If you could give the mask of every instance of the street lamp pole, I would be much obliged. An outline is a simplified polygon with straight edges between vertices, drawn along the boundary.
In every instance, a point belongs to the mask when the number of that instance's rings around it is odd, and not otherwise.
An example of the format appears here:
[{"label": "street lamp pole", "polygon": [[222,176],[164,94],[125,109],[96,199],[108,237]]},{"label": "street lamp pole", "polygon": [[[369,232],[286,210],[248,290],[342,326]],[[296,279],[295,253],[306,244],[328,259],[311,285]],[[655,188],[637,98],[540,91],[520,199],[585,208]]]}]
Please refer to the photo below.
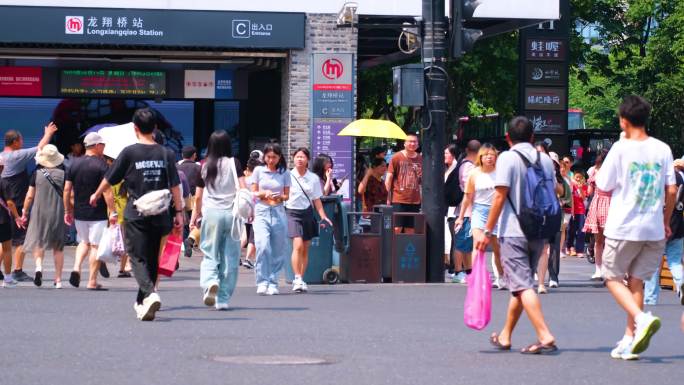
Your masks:
[{"label": "street lamp pole", "polygon": [[425,72],[425,84],[427,97],[426,106],[423,111],[422,150],[423,159],[422,188],[422,211],[426,218],[427,270],[427,282],[444,282],[444,264],[443,260],[444,246],[444,219],[447,209],[444,197],[444,164],[443,153],[445,146],[445,140],[447,105],[447,86],[448,80],[446,71],[447,55],[447,40],[448,26],[445,14],[445,0],[422,0],[422,12],[424,20],[422,42],[423,46],[422,61]]}]

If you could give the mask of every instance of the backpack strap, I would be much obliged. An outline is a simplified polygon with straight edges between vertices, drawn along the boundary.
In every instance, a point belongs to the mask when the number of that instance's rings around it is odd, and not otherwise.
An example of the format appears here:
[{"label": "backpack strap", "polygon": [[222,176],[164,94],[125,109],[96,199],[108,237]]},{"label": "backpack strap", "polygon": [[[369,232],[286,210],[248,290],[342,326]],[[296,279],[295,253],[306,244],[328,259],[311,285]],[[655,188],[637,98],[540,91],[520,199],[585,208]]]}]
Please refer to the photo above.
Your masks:
[{"label": "backpack strap", "polygon": [[46,179],[52,186],[56,191],[61,198],[63,196],[63,192],[62,188],[60,188],[51,176],[49,172],[44,168],[40,168],[43,174]]}]

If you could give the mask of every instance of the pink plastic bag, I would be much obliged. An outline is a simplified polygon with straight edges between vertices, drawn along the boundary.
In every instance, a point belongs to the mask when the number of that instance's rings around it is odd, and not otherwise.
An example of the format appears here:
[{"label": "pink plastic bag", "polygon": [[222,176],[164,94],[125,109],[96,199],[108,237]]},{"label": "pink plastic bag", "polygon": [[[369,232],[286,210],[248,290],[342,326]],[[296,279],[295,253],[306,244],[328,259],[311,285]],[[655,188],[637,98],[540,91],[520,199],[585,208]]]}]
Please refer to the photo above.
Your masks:
[{"label": "pink plastic bag", "polygon": [[163,252],[159,261],[159,268],[158,270],[159,274],[169,277],[172,276],[176,269],[176,265],[178,261],[181,249],[182,237],[173,231],[168,237]]},{"label": "pink plastic bag", "polygon": [[482,330],[487,326],[491,318],[491,281],[486,266],[486,260],[484,251],[478,251],[476,255],[471,274],[467,278],[468,287],[464,307],[464,323],[469,327],[476,330]]}]

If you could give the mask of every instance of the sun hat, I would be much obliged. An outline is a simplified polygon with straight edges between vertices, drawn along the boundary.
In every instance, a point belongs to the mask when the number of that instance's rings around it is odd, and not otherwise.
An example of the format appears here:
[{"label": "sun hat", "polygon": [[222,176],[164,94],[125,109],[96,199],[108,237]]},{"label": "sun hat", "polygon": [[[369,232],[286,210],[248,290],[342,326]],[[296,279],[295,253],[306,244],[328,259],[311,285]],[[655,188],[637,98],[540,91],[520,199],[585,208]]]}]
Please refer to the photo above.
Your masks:
[{"label": "sun hat", "polygon": [[560,161],[559,156],[558,154],[554,152],[550,152],[549,155],[552,160],[556,163],[560,165]]},{"label": "sun hat", "polygon": [[105,142],[101,135],[99,133],[95,132],[91,132],[86,135],[84,139],[84,143],[85,147],[90,147],[99,144],[104,144]]},{"label": "sun hat", "polygon": [[62,164],[64,160],[64,156],[58,151],[57,147],[51,144],[49,144],[38,150],[35,157],[36,163],[44,167],[51,168],[57,167]]}]

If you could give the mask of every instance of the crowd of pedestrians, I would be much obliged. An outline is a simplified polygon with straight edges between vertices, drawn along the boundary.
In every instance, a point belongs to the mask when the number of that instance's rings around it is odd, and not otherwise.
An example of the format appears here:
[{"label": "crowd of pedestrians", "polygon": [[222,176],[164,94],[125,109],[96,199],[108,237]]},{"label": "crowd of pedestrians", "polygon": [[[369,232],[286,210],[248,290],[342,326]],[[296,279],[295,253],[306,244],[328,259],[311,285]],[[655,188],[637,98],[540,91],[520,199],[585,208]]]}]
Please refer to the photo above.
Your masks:
[{"label": "crowd of pedestrians", "polygon": [[[231,154],[231,137],[223,130],[210,134],[206,158],[199,163],[195,147],[184,147],[180,162],[172,151],[158,143],[155,111],[145,108],[135,111],[133,122],[138,142],[125,148],[115,159],[104,158],[105,141],[95,132],[84,137],[85,155],[66,158],[50,142],[58,127],[49,123],[38,146],[24,150],[22,135],[8,130],[0,162],[2,177],[0,188],[0,236],[4,287],[11,287],[24,280],[39,286],[43,284],[43,257],[50,249],[55,265],[54,288],[62,288],[65,236],[70,226],[75,227],[79,242],[69,284],[79,288],[83,261],[88,260],[87,290],[108,290],[98,282],[98,274],[109,275],[105,264],[98,260],[98,249],[107,226],[120,225],[125,246],[118,277],[134,276],[139,288],[134,308],[138,320],[153,320],[162,303],[158,291],[159,261],[169,234],[181,234],[187,258],[197,246],[202,254],[200,281],[203,304],[225,311],[236,287],[239,265],[254,269],[257,295],[279,295],[279,276],[286,262],[293,270],[292,292],[307,293],[306,273],[310,245],[321,227],[332,226],[320,199],[339,190],[342,183],[333,178],[333,158],[321,153],[314,158],[307,148],[297,148],[288,160],[277,142],[251,153],[245,167]],[[489,340],[498,349],[511,350],[514,329],[523,311],[528,315],[538,339],[520,351],[525,354],[543,354],[557,350],[556,340],[544,318],[538,295],[547,293],[546,274],[549,288],[559,287],[560,257],[594,257],[595,271],[590,279],[602,280],[628,316],[624,334],[610,356],[627,360],[638,358],[660,326],[660,319],[642,308],[658,301],[660,263],[664,253],[675,282],[675,289],[682,299],[682,254],[684,247],[684,160],[673,161],[669,146],[647,135],[645,128],[650,115],[650,104],[638,96],[627,97],[618,110],[623,137],[610,148],[598,152],[594,166],[585,172],[569,155],[561,158],[542,143],[535,144],[532,124],[522,116],[510,121],[506,137],[511,151],[500,152],[488,143],[470,140],[461,155],[453,143],[444,150],[446,222],[444,259],[449,281],[467,283],[474,251],[491,251],[494,286],[511,291],[504,327]],[[390,204],[395,212],[416,213],[421,211],[422,160],[418,135],[408,134],[402,150],[395,152],[387,162],[385,148],[374,148],[365,171],[359,175],[357,191],[363,213],[379,205]],[[394,232],[413,233],[414,219],[407,215],[394,223]],[[33,277],[24,272],[24,253],[32,255],[36,264]],[[38,166],[30,176],[26,169],[33,159]],[[248,248],[244,261],[240,257],[242,247]],[[293,245],[288,256],[288,237]]]}]

